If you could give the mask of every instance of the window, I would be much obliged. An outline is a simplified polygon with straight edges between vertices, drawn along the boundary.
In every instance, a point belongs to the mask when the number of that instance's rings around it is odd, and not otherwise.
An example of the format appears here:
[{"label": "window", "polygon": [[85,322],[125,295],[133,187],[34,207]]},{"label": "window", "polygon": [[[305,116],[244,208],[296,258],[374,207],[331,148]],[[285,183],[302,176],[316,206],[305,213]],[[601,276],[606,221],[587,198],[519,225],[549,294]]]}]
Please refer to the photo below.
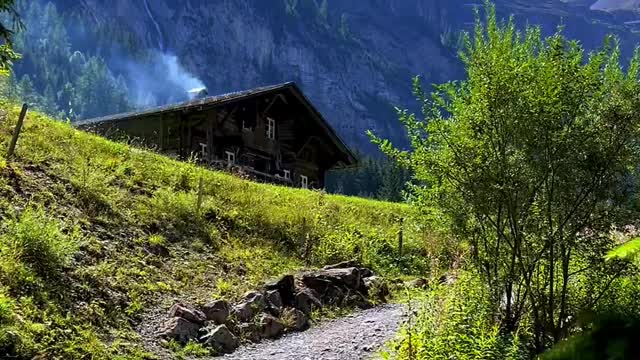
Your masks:
[{"label": "window", "polygon": [[234,153],[230,151],[226,151],[227,161],[228,165],[230,166],[235,164],[235,153]]},{"label": "window", "polygon": [[275,120],[271,118],[267,118],[267,138],[270,139],[275,139]]},{"label": "window", "polygon": [[301,187],[305,189],[309,188],[308,187],[308,177],[303,175],[300,176],[301,180]]},{"label": "window", "polygon": [[284,177],[286,180],[290,180],[291,179],[291,175],[290,170],[284,170]]}]

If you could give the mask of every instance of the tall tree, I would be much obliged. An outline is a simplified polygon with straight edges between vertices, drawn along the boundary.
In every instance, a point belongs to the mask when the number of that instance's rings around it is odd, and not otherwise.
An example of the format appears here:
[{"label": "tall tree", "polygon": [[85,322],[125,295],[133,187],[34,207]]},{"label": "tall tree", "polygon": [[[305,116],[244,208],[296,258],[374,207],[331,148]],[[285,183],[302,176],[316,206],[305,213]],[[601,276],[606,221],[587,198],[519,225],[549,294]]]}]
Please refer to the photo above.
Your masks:
[{"label": "tall tree", "polygon": [[624,267],[603,266],[604,256],[612,244],[607,232],[620,216],[619,195],[628,173],[636,168],[640,141],[640,57],[637,52],[625,70],[620,64],[620,52],[616,39],[608,39],[602,49],[587,56],[577,42],[566,39],[559,33],[543,39],[538,28],[528,27],[524,33],[517,32],[513,20],[503,24],[497,20],[494,7],[487,3],[483,21],[478,13],[473,37],[467,35],[462,56],[466,69],[467,80],[439,85],[431,96],[427,96],[416,78],[413,90],[422,108],[422,118],[405,111],[400,111],[400,120],[406,125],[412,146],[410,151],[397,150],[387,141],[373,137],[384,151],[412,170],[421,186],[412,188],[415,200],[434,223],[446,226],[454,235],[470,244],[470,258],[492,292],[495,304],[500,304],[500,318],[505,332],[515,331],[524,319],[532,319],[535,349],[539,351],[569,335],[576,327],[574,322],[579,312],[593,307],[608,289],[610,282],[624,271]]},{"label": "tall tree", "polygon": [[19,15],[15,8],[15,0],[0,0],[0,14],[8,15],[8,22],[0,22],[0,38],[3,42],[0,46],[0,75],[8,75],[13,61],[19,59],[20,57],[17,53],[13,51],[13,37],[15,33],[23,28],[23,24]]}]

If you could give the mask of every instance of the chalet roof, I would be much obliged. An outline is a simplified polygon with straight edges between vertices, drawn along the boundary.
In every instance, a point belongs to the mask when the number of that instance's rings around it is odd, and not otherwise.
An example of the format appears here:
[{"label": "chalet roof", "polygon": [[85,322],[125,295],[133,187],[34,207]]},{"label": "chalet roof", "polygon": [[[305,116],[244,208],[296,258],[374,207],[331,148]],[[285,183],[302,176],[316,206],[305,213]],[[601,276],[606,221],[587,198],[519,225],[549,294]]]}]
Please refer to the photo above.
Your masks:
[{"label": "chalet roof", "polygon": [[253,89],[196,99],[184,102],[151,108],[143,110],[111,115],[97,118],[83,120],[75,122],[74,126],[81,128],[89,128],[93,125],[96,125],[108,122],[118,122],[146,116],[180,111],[183,112],[193,110],[197,111],[215,107],[237,101],[289,90],[307,109],[318,123],[324,130],[333,143],[341,152],[345,154],[347,161],[346,165],[355,165],[357,161],[355,156],[333,129],[322,115],[302,92],[298,86],[293,82],[285,83],[255,88]]}]

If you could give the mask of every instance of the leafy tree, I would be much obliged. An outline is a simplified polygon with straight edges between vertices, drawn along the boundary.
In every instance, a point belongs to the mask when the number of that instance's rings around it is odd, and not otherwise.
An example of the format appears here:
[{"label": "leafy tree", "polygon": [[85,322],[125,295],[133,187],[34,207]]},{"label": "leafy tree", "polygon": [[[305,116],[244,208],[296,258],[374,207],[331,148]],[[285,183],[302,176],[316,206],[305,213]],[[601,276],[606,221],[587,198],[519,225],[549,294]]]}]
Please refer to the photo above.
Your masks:
[{"label": "leafy tree", "polygon": [[23,28],[23,24],[19,15],[15,8],[15,0],[0,0],[0,14],[5,15],[4,19],[8,19],[0,22],[0,38],[3,42],[0,46],[0,75],[8,75],[13,61],[19,59],[20,57],[13,49],[12,40],[15,33]]},{"label": "leafy tree", "polygon": [[612,245],[608,233],[613,223],[620,218],[620,189],[637,162],[640,110],[639,56],[637,52],[625,71],[619,63],[620,53],[616,39],[608,38],[602,49],[586,56],[580,45],[563,37],[561,32],[543,39],[538,28],[529,26],[524,33],[517,32],[513,20],[503,23],[497,21],[494,7],[486,2],[484,22],[477,12],[474,36],[466,36],[461,56],[466,68],[467,80],[437,85],[431,96],[427,96],[416,78],[413,90],[422,107],[422,118],[405,111],[399,112],[401,122],[406,126],[412,146],[411,152],[398,150],[388,141],[372,136],[385,152],[413,171],[420,186],[412,186],[412,197],[427,217],[469,243],[471,261],[490,289],[494,303],[499,305],[500,322],[505,332],[514,332],[526,319],[532,323],[532,345],[538,353],[570,334],[575,328],[576,314],[594,306],[609,288],[608,284],[625,271],[622,266],[603,266],[604,255]]}]

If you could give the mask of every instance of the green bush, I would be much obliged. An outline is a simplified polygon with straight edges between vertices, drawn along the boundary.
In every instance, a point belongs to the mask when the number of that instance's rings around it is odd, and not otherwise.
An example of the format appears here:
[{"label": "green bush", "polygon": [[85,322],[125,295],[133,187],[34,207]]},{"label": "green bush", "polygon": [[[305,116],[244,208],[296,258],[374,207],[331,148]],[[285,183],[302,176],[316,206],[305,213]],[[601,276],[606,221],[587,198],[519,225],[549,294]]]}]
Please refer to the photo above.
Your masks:
[{"label": "green bush", "polygon": [[640,343],[636,340],[640,330],[640,317],[637,313],[630,317],[628,313],[615,311],[598,315],[588,326],[588,330],[558,345],[542,357],[543,360],[613,360],[636,359],[640,358]]},{"label": "green bush", "polygon": [[509,336],[504,336],[496,324],[496,317],[499,312],[495,305],[490,301],[488,288],[476,276],[462,272],[453,285],[440,285],[425,293],[410,294],[409,301],[411,306],[420,304],[415,314],[401,330],[397,338],[390,345],[390,351],[382,354],[384,359],[524,359],[528,358],[523,335],[520,330]]},{"label": "green bush", "polygon": [[32,285],[39,280],[50,280],[57,276],[62,269],[69,264],[78,248],[78,243],[75,233],[68,235],[63,233],[60,228],[59,222],[47,215],[42,208],[34,208],[28,207],[16,218],[8,220],[5,224],[6,232],[0,236],[0,267],[3,280],[12,287],[12,291],[23,290],[22,287]]}]

